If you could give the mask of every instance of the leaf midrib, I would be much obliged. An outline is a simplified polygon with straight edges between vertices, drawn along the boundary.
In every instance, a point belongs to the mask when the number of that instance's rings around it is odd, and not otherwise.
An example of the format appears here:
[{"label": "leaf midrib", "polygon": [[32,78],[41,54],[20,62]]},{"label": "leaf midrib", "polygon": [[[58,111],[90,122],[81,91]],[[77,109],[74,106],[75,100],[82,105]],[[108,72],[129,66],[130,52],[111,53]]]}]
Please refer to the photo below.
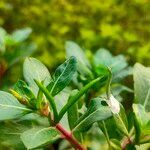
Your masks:
[{"label": "leaf midrib", "polygon": [[1,107],[5,107],[18,109],[23,110],[32,111],[30,109],[22,107],[9,105],[1,104],[0,105]]},{"label": "leaf midrib", "polygon": [[56,86],[56,85],[61,77],[64,73],[65,72],[67,67],[68,67],[69,63],[70,62],[68,62],[65,68],[61,74],[54,83],[54,84],[50,92],[51,93],[52,93],[54,89]]},{"label": "leaf midrib", "polygon": [[101,108],[100,108],[96,110],[89,115],[87,115],[89,116],[85,118],[72,130],[75,131],[76,129],[77,128],[88,118],[98,111],[100,111]]}]

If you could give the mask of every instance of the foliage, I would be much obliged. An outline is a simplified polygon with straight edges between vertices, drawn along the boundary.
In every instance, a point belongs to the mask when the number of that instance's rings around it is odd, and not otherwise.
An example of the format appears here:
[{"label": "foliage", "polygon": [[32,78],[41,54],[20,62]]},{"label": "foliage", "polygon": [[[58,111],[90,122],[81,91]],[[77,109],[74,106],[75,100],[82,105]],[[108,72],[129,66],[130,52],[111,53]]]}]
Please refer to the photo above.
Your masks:
[{"label": "foliage", "polygon": [[[113,96],[114,86],[122,86],[120,80],[129,75],[129,67],[124,56],[123,55],[115,56],[111,55],[107,50],[101,49],[97,51],[89,61],[79,46],[73,42],[66,42],[67,60],[56,69],[55,73],[51,76],[47,68],[38,60],[31,57],[25,59],[23,67],[23,73],[25,81],[20,80],[15,84],[14,88],[10,90],[12,94],[1,91],[0,94],[0,120],[5,121],[12,118],[16,124],[15,129],[19,126],[26,126],[30,129],[25,130],[21,130],[20,137],[25,147],[29,149],[39,148],[46,149],[46,146],[54,146],[53,144],[61,138],[62,144],[58,143],[61,150],[73,147],[80,150],[91,149],[112,149],[116,150],[127,149],[136,149],[139,145],[146,149],[145,144],[150,144],[150,122],[148,105],[150,96],[148,92],[150,88],[149,84],[150,78],[148,74],[150,70],[140,64],[136,64],[133,68],[134,84],[134,102],[132,105],[133,109],[130,109],[128,114],[119,100]],[[126,90],[127,93],[132,92],[132,90],[126,87],[121,89]],[[14,147],[12,143],[1,143],[0,145],[5,145],[9,144]],[[71,51],[75,47],[77,51]],[[118,95],[123,91],[119,90]],[[6,133],[1,128],[2,133]],[[60,102],[57,102],[59,96]],[[62,125],[63,118],[65,121]],[[69,129],[65,128],[69,125]],[[66,99],[65,103],[62,101]],[[8,109],[9,106],[12,109]],[[65,117],[66,113],[68,117]],[[25,122],[29,122],[26,125]]]},{"label": "foliage", "polygon": [[10,32],[14,30],[19,29],[23,27],[30,27],[33,29],[33,33],[30,39],[35,42],[38,46],[38,51],[36,56],[42,60],[42,62],[51,68],[55,68],[54,65],[56,65],[63,61],[65,56],[63,51],[64,47],[65,40],[72,40],[82,44],[82,47],[87,48],[93,51],[97,50],[100,47],[104,47],[110,50],[113,54],[117,54],[121,53],[126,55],[132,64],[136,61],[140,62],[148,66],[149,62],[150,56],[148,55],[150,48],[149,40],[150,32],[149,28],[150,24],[149,14],[150,4],[148,0],[103,0],[95,0],[91,2],[91,0],[85,0],[87,1],[79,0],[32,0],[12,0],[14,1],[6,0],[0,0],[0,26],[3,26],[6,30]]},{"label": "foliage", "polygon": [[[7,73],[9,74],[13,71],[18,71],[16,70],[11,70],[12,66],[19,62],[20,60],[26,57],[31,55],[35,50],[36,46],[34,43],[28,42],[26,41],[29,36],[30,35],[32,31],[30,28],[26,28],[18,30],[15,31],[10,34],[6,32],[3,28],[0,28],[0,78],[1,82],[0,86],[2,86],[5,82],[5,87],[7,84],[10,85],[11,79],[11,77],[9,77],[8,78]],[[13,79],[15,79],[14,77],[13,75]],[[6,77],[5,78],[5,79],[2,78]],[[16,73],[15,76],[17,75]],[[20,75],[19,73],[18,75]]]}]

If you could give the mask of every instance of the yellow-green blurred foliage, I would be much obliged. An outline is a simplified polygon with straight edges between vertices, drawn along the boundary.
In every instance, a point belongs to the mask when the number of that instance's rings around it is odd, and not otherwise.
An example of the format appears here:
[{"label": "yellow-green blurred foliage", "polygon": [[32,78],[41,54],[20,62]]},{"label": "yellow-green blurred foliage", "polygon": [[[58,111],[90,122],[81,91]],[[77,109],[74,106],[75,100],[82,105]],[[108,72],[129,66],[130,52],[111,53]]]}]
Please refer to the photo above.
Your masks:
[{"label": "yellow-green blurred foliage", "polygon": [[94,51],[101,47],[107,48],[115,54],[123,53],[130,57],[130,62],[138,61],[147,65],[150,57],[149,50],[150,52],[150,45],[149,41],[150,37],[150,4],[149,0],[0,0],[0,26],[2,26],[8,31],[12,31],[17,28],[30,27],[33,29],[31,40],[38,44],[38,50],[36,54],[42,61],[50,67],[63,60],[65,56],[64,48],[64,44],[66,40],[72,40],[78,43],[83,47],[90,49]]}]

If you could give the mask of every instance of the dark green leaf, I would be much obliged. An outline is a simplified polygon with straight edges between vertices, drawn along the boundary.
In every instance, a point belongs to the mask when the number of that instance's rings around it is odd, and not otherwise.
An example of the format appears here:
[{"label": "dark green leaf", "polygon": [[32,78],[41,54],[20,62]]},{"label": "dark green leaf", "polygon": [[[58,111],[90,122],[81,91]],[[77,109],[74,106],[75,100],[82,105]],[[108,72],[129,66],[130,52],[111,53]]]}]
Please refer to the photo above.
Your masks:
[{"label": "dark green leaf", "polygon": [[69,84],[72,79],[74,74],[75,74],[76,70],[76,66],[77,62],[76,63],[76,58],[72,56],[61,65],[57,68],[54,74],[52,84],[51,82],[49,86],[48,87],[48,88],[53,96],[57,94],[61,91]]},{"label": "dark green leaf", "polygon": [[24,81],[21,80],[17,81],[17,82],[14,87],[14,90],[23,97],[26,96],[30,99],[35,99],[35,96],[34,95],[28,86]]},{"label": "dark green leaf", "polygon": [[[75,126],[75,121],[79,119],[78,107],[78,103],[77,102],[71,106],[68,110],[67,112],[68,120],[70,128],[71,131]],[[75,133],[74,135],[80,142],[82,138],[81,136],[81,133]],[[73,91],[72,91],[70,96],[68,100],[69,101],[71,97],[73,97],[78,91],[79,90],[75,90]]]}]

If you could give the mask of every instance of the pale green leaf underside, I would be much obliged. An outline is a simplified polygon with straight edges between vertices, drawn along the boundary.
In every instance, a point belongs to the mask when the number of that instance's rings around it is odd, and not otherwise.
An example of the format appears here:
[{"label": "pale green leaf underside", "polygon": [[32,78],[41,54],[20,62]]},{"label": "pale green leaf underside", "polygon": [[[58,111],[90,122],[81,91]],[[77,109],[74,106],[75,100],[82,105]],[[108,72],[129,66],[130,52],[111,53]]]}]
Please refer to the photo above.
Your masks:
[{"label": "pale green leaf underside", "polygon": [[23,74],[25,79],[28,83],[36,95],[38,91],[38,87],[34,81],[35,79],[39,81],[44,81],[44,84],[47,85],[48,85],[49,81],[50,83],[51,78],[50,74],[47,68],[46,68],[44,64],[43,64],[38,60],[34,58],[26,58],[23,66]]},{"label": "pale green leaf underside", "polygon": [[22,133],[21,135],[21,139],[26,147],[29,149],[33,149],[39,147],[48,143],[51,143],[58,139],[60,136],[60,135],[56,129],[52,127],[44,128],[39,127],[37,128],[33,128]]},{"label": "pale green leaf underside", "polygon": [[0,91],[0,120],[5,120],[17,118],[25,114],[30,112],[31,110],[25,107],[24,105],[20,104],[16,98],[10,94],[6,92],[2,91]]},{"label": "pale green leaf underside", "polygon": [[139,103],[143,105],[145,107],[146,111],[150,111],[150,69],[148,66],[147,68],[138,63],[136,63],[134,67],[134,82],[135,98],[135,102]]}]

